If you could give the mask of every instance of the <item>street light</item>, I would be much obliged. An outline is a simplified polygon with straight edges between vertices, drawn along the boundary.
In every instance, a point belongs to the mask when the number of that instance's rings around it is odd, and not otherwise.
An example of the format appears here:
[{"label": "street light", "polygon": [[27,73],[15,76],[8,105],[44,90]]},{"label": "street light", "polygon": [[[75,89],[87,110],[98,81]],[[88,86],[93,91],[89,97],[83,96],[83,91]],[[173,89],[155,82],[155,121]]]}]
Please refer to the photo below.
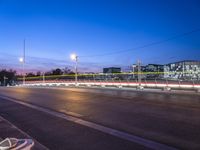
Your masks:
[{"label": "street light", "polygon": [[23,70],[22,74],[23,72],[23,85],[25,85],[25,70],[24,72],[25,68],[25,42],[26,42],[24,38],[23,45],[23,57],[21,57],[19,58],[19,62],[22,63]]},{"label": "street light", "polygon": [[22,62],[24,61],[22,57],[19,58],[20,63],[24,63]]},{"label": "street light", "polygon": [[25,85],[25,78],[24,65],[24,58],[22,57],[20,57],[19,60],[20,63],[22,63],[22,69],[23,81],[23,85]]},{"label": "street light", "polygon": [[71,54],[70,57],[72,60],[76,62],[75,65],[75,83],[77,86],[77,68],[78,56],[75,54]]}]

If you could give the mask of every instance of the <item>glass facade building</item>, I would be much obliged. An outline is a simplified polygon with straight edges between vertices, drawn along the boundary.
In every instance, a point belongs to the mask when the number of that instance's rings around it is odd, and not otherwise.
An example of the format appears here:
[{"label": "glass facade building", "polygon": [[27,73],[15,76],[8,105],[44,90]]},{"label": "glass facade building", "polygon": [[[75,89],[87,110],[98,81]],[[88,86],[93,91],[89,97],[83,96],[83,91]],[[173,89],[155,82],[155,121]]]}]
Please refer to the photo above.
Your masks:
[{"label": "glass facade building", "polygon": [[171,63],[164,65],[164,78],[175,79],[192,80],[199,80],[200,78],[200,61],[188,60],[184,60],[186,61],[182,61]]}]

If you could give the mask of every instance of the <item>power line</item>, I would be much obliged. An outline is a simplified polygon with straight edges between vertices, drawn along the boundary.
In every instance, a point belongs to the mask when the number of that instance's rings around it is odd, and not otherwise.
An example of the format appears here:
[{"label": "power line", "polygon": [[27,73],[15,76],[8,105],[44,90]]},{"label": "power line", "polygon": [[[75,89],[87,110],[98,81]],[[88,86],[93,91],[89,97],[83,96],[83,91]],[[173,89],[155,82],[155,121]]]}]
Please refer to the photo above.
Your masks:
[{"label": "power line", "polygon": [[78,57],[100,57],[104,56],[113,55],[121,53],[128,52],[133,50],[140,49],[152,46],[161,44],[175,39],[189,35],[193,33],[198,32],[200,31],[200,28],[187,32],[177,35],[170,37],[166,39],[150,43],[140,46],[137,47],[124,50],[115,51],[111,52],[98,54],[94,55],[90,55],[80,56]]},{"label": "power line", "polygon": [[[154,42],[140,46],[137,47],[124,50],[116,51],[105,53],[95,55],[91,55],[79,56],[80,57],[99,57],[111,55],[122,53],[135,50],[144,48],[156,45],[161,44],[168,41],[176,39],[182,37],[189,35],[193,33],[198,32],[200,31],[200,28],[187,32],[177,35],[171,37],[164,40]],[[66,60],[61,60],[50,58],[39,57],[27,56],[28,57],[32,59],[39,59],[44,61],[45,60],[52,60],[58,62],[56,61],[62,62],[66,62]],[[9,54],[0,52],[0,54],[4,55],[8,55],[10,57],[18,57],[15,55]]]}]

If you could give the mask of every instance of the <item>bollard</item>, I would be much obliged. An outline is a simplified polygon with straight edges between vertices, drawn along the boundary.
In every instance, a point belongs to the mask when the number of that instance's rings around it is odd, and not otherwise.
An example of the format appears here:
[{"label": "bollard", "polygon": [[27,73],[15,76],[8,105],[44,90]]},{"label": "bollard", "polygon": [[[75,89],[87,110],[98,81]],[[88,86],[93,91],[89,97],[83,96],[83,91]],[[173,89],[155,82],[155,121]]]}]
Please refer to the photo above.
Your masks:
[{"label": "bollard", "polygon": [[165,87],[164,86],[163,91],[171,91],[171,88],[169,87]]},{"label": "bollard", "polygon": [[142,86],[137,86],[137,88],[135,89],[140,90],[144,90],[144,87]]},{"label": "bollard", "polygon": [[100,86],[104,88],[105,86],[106,85],[102,85]]},{"label": "bollard", "polygon": [[88,87],[91,87],[91,84],[87,84]]},{"label": "bollard", "polygon": [[121,84],[120,86],[119,84],[118,88],[122,88]]}]

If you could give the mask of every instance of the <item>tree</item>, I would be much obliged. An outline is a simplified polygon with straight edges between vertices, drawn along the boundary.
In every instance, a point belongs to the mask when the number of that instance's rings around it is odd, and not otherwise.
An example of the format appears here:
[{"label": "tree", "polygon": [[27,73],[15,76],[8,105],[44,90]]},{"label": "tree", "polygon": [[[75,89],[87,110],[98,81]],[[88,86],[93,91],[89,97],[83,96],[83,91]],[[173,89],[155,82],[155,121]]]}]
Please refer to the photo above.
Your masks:
[{"label": "tree", "polygon": [[29,77],[34,77],[36,75],[34,73],[30,72],[29,74],[28,72],[26,76]]},{"label": "tree", "polygon": [[36,76],[41,76],[41,72],[39,70],[36,74]]},{"label": "tree", "polygon": [[66,74],[75,74],[72,70],[66,67],[63,69],[63,73]]},{"label": "tree", "polygon": [[0,71],[0,85],[2,86],[5,85],[3,86],[9,85],[13,85],[16,80],[16,71],[12,70],[8,70],[5,69],[1,70]]},{"label": "tree", "polygon": [[63,71],[59,68],[52,70],[52,75],[62,75],[63,73]]}]

